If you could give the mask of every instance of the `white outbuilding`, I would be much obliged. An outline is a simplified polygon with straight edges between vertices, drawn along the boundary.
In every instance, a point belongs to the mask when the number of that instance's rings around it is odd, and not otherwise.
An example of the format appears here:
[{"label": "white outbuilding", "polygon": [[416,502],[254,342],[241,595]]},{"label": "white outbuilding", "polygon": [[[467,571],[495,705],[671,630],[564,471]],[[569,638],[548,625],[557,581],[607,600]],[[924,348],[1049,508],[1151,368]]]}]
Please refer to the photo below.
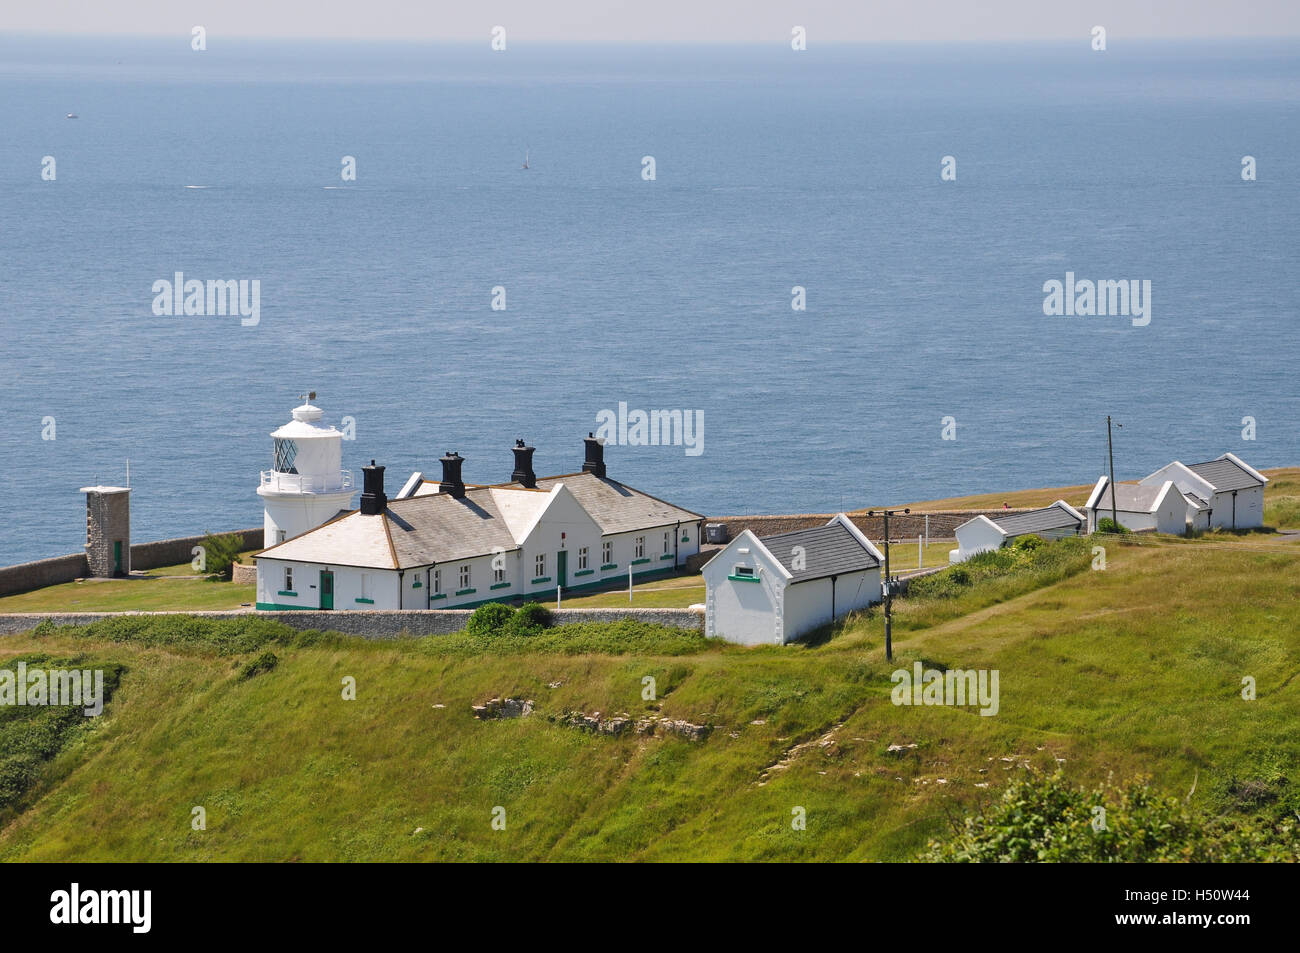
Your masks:
[{"label": "white outbuilding", "polygon": [[746,645],[785,644],[849,612],[881,601],[881,553],[842,512],[823,526],[760,538],[747,529],[738,535],[702,568],[706,587],[706,635]]},{"label": "white outbuilding", "polygon": [[1085,506],[1088,533],[1095,533],[1101,520],[1114,517],[1125,528],[1136,531],[1155,531],[1161,533],[1180,535],[1185,532],[1194,510],[1173,481],[1167,480],[1160,484],[1142,484],[1120,483],[1112,489],[1108,476],[1102,476],[1098,480]]},{"label": "white outbuilding", "polygon": [[1174,461],[1139,481],[1143,485],[1158,485],[1168,480],[1173,481],[1192,507],[1191,520],[1194,529],[1222,528],[1235,529],[1263,527],[1264,489],[1269,480],[1229,451],[1212,461],[1188,465]]},{"label": "white outbuilding", "polygon": [[1019,536],[1034,535],[1050,540],[1082,534],[1087,518],[1061,499],[1047,507],[992,517],[979,515],[957,527],[954,532],[959,547],[949,552],[949,563],[961,563],[979,553],[999,549]]}]

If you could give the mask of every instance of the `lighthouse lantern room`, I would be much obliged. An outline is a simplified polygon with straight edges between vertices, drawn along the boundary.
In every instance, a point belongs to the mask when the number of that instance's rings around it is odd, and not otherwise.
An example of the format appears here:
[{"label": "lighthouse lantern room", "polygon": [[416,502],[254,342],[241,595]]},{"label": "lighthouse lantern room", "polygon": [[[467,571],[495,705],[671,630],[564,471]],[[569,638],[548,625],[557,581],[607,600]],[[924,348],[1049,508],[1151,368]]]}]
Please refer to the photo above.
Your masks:
[{"label": "lighthouse lantern room", "polygon": [[351,472],[341,468],[342,431],[321,423],[322,411],[310,402],[317,397],[314,391],[302,397],[304,403],[292,410],[292,420],[270,434],[273,441],[273,469],[262,472],[258,492],[264,502],[264,546],[269,547],[299,535],[328,521],[342,510],[350,509],[354,492]]}]

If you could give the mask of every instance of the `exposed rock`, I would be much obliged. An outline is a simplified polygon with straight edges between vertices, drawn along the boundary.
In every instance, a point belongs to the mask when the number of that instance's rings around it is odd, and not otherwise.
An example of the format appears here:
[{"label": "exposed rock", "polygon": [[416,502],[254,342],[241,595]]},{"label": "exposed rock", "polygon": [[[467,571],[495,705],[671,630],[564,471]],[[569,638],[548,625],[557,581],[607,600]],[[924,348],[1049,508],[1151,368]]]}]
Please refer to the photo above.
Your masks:
[{"label": "exposed rock", "polygon": [[694,724],[683,720],[660,719],[653,715],[635,720],[625,712],[606,718],[598,711],[588,714],[578,711],[567,711],[558,719],[559,723],[595,733],[619,737],[631,730],[640,735],[646,736],[676,734],[689,740],[704,740],[712,730],[711,726]]},{"label": "exposed rock", "polygon": [[910,743],[908,744],[891,744],[886,748],[887,753],[899,755],[900,756],[907,751],[918,748],[918,743]]},{"label": "exposed rock", "polygon": [[475,717],[481,720],[522,717],[531,714],[534,709],[534,702],[530,700],[494,697],[483,704],[471,706]]}]

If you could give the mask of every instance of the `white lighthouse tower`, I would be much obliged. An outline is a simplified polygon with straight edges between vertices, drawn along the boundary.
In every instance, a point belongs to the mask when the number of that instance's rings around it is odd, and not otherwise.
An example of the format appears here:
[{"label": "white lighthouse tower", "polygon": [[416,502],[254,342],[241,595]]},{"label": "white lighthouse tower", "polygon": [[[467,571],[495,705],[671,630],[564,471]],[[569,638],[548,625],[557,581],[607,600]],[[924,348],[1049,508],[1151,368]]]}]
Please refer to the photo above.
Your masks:
[{"label": "white lighthouse tower", "polygon": [[274,443],[273,470],[262,471],[258,493],[264,501],[264,547],[270,547],[316,527],[331,519],[341,510],[350,508],[354,491],[351,472],[341,468],[341,445],[343,434],[332,426],[321,425],[322,410],[309,402],[317,397],[314,391],[303,397],[304,403],[293,410],[292,420],[270,434]]}]

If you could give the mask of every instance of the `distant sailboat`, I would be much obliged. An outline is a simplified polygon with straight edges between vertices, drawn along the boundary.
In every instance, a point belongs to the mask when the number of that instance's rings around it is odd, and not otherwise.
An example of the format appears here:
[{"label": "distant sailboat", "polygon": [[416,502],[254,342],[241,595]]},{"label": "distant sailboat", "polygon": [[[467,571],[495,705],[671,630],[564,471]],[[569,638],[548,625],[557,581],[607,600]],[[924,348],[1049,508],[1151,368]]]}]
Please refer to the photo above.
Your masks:
[{"label": "distant sailboat", "polygon": [[529,152],[526,148],[526,153],[525,160],[522,167],[525,170],[529,169]]},{"label": "distant sailboat", "polygon": [[68,119],[75,119],[79,118],[77,114],[73,113],[68,113],[66,117]]}]

